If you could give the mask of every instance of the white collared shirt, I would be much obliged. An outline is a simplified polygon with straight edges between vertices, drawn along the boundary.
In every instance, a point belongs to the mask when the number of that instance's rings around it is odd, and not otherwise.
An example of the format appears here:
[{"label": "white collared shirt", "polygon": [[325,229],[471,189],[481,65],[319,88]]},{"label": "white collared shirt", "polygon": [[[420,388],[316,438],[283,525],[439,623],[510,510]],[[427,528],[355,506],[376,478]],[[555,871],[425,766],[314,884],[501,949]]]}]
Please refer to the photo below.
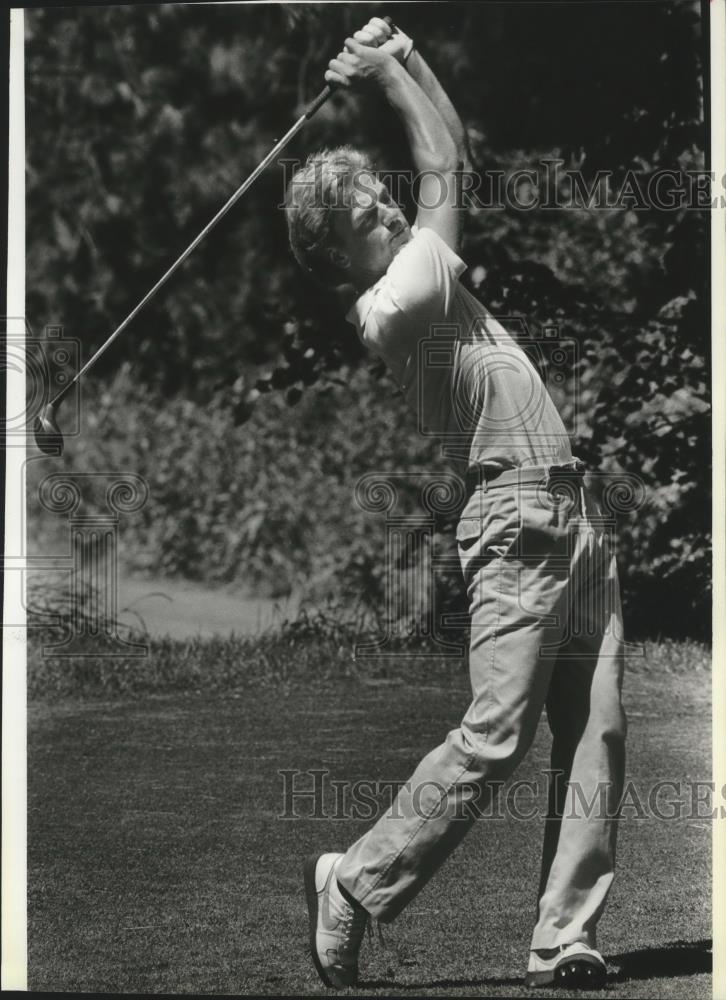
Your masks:
[{"label": "white collared shirt", "polygon": [[417,415],[420,434],[437,436],[444,445],[444,453],[458,466],[486,465],[504,468],[572,460],[568,434],[557,410],[533,364],[511,336],[458,281],[467,265],[432,229],[412,227],[413,238],[401,247],[383,276],[357,299],[345,318],[355,326],[363,343],[385,361]]}]

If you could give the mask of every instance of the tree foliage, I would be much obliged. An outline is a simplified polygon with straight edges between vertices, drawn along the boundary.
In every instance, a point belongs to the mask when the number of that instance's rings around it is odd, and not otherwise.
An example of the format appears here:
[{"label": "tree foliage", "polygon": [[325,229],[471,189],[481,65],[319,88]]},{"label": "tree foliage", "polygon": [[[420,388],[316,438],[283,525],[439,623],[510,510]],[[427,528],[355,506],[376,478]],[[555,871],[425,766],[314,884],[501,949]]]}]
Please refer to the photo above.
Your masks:
[{"label": "tree foliage", "polygon": [[[325,65],[347,36],[383,4],[39,7],[27,12],[28,320],[34,329],[57,322],[82,342],[85,357],[98,346],[285,131],[321,86]],[[553,325],[578,345],[579,360],[560,405],[571,422],[577,453],[599,468],[636,472],[647,484],[647,505],[621,524],[623,570],[629,613],[654,629],[686,608],[686,629],[708,630],[710,533],[709,332],[707,273],[708,215],[691,208],[660,210],[635,199],[607,209],[480,208],[469,212],[465,236],[466,280],[493,314],[524,317],[531,333]],[[409,31],[453,98],[472,139],[478,170],[536,166],[541,157],[556,157],[590,181],[607,169],[616,188],[634,170],[644,183],[658,170],[704,169],[702,18],[697,4],[669,1],[650,3],[385,4],[385,11]],[[359,366],[364,355],[357,340],[330,303],[298,271],[288,250],[281,203],[286,172],[280,167],[268,170],[98,365],[101,377],[130,360],[137,380],[169,398],[181,394],[201,406],[222,405],[238,423],[248,419],[255,395],[282,391],[293,406],[312,385],[319,391]],[[284,156],[297,160],[321,145],[348,141],[368,148],[381,166],[398,169],[408,166],[401,128],[378,100],[338,94],[305,128]]]}]

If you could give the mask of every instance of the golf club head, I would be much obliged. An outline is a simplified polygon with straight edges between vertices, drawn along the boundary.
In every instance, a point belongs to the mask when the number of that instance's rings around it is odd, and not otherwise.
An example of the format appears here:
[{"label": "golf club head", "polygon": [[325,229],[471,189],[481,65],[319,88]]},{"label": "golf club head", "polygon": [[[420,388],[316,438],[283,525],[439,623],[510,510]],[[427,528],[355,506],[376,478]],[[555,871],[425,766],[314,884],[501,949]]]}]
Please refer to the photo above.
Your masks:
[{"label": "golf club head", "polygon": [[44,454],[60,456],[63,452],[63,437],[56,420],[55,407],[54,403],[49,403],[43,409],[41,413],[34,421],[34,435],[37,446]]}]

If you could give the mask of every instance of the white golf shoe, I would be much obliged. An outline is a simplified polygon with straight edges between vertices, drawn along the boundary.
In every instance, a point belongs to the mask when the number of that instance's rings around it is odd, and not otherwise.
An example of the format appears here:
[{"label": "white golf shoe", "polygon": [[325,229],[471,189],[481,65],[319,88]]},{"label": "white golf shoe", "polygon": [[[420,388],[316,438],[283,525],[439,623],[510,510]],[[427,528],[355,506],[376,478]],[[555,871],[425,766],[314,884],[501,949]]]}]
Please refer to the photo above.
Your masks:
[{"label": "white golf shoe", "polygon": [[356,985],[358,977],[358,951],[368,923],[368,912],[361,906],[353,906],[342,895],[336,881],[335,870],[343,855],[337,852],[310,856],[304,864],[305,891],[309,913],[311,954],[319,976],[326,985],[335,988],[342,988]]},{"label": "white golf shoe", "polygon": [[544,958],[531,950],[525,983],[527,987],[549,986],[564,989],[601,989],[605,984],[607,974],[605,961],[600,953],[582,941],[563,946],[551,957]]}]

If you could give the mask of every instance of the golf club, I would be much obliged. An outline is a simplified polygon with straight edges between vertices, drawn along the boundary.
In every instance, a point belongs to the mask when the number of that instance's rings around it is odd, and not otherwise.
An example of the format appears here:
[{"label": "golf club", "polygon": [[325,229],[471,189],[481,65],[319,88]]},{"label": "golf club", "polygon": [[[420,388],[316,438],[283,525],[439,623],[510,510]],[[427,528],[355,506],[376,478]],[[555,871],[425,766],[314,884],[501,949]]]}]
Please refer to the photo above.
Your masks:
[{"label": "golf club", "polygon": [[[334,90],[328,83],[291,128],[277,143],[210,221],[108,338],[54,398],[44,406],[40,415],[35,418],[33,430],[36,444],[42,453],[60,456],[63,451],[63,436],[57,422],[57,409],[70,390],[95,363],[129,324],[196,248],[213,228],[230,210],[260,175],[303,127],[326,102]],[[391,18],[386,16],[385,20],[392,29],[396,30]]]}]

